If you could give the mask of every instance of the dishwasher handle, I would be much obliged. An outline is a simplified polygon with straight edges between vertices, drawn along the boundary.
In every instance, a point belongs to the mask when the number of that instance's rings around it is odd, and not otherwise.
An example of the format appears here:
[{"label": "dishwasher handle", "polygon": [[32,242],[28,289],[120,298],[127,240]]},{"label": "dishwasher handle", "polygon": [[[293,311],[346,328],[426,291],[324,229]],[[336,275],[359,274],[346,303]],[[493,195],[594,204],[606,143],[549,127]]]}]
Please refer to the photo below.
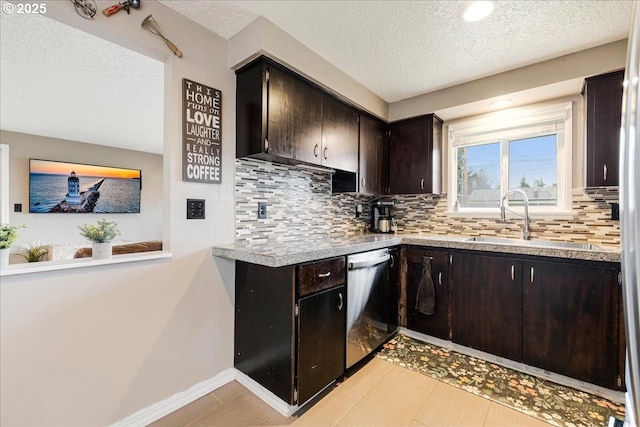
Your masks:
[{"label": "dishwasher handle", "polygon": [[381,264],[391,259],[391,254],[385,254],[384,256],[368,260],[359,261],[353,262],[348,262],[348,270],[352,270],[371,267]]}]

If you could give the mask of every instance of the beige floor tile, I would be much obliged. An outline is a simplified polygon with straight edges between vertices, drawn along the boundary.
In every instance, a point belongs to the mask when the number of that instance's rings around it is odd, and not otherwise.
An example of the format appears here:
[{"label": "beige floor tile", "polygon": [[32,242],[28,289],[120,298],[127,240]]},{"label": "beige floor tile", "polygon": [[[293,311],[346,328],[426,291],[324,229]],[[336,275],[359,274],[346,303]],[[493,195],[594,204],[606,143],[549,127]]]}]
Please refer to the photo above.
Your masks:
[{"label": "beige floor tile", "polygon": [[330,392],[295,420],[292,425],[297,426],[333,426],[349,412],[363,397],[349,388],[339,385]]},{"label": "beige floor tile", "polygon": [[536,418],[527,415],[523,413],[509,408],[491,401],[484,426],[489,427],[489,426],[496,427],[508,426],[537,427],[548,427],[548,424]]},{"label": "beige floor tile", "polygon": [[392,370],[394,375],[397,379],[405,384],[409,384],[419,388],[428,392],[431,392],[439,382],[429,376],[413,371],[409,369],[394,365]]},{"label": "beige floor tile", "polygon": [[409,427],[428,427],[423,424],[419,422],[414,419],[409,425]]},{"label": "beige floor tile", "polygon": [[407,370],[410,374],[421,375],[402,368],[390,370],[350,412],[338,422],[337,426],[409,426],[430,393],[429,389],[435,387],[429,387],[426,383],[406,375]]},{"label": "beige floor tile", "polygon": [[362,395],[366,395],[385,375],[393,369],[396,365],[378,358],[374,357],[364,366],[351,376],[344,381],[342,385]]},{"label": "beige floor tile", "polygon": [[415,420],[427,426],[481,426],[484,424],[489,407],[490,401],[449,385],[438,382],[426,401],[418,413],[415,417]]},{"label": "beige floor tile", "polygon": [[259,426],[288,425],[292,423],[295,419],[285,417],[280,414],[246,389],[246,388],[237,382],[234,381],[213,392],[215,396],[222,402],[221,406],[212,411],[203,414],[198,419],[191,422],[187,427],[212,426]]},{"label": "beige floor tile", "polygon": [[222,402],[215,397],[213,393],[209,393],[186,406],[172,413],[149,425],[149,427],[166,427],[185,426],[203,416],[203,414],[213,412],[222,406]]}]

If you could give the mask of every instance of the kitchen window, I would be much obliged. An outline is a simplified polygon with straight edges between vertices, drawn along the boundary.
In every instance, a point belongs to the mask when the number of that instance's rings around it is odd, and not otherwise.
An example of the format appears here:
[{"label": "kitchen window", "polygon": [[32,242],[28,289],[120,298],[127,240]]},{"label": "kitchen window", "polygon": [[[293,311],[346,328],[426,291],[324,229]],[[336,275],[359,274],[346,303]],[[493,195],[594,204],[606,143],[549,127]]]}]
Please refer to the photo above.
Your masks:
[{"label": "kitchen window", "polygon": [[[560,104],[512,109],[449,124],[450,177],[449,182],[449,210],[461,212],[499,214],[500,198],[510,189],[521,189],[527,194],[531,213],[566,213],[570,211],[571,200],[571,143],[572,103],[568,102]],[[522,196],[514,193],[504,203],[511,208],[523,206]]]}]

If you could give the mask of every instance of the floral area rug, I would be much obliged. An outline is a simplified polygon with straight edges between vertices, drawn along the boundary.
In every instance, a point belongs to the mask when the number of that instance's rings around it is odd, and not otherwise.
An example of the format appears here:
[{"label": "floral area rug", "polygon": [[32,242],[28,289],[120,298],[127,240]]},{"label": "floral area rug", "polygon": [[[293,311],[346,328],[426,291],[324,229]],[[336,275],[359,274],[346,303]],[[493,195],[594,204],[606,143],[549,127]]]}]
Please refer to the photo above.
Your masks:
[{"label": "floral area rug", "polygon": [[377,357],[403,367],[411,369],[516,410],[555,426],[578,427],[576,426],[597,427],[606,426],[611,415],[624,420],[624,405],[568,387],[561,385],[437,346],[421,342],[403,335],[398,335],[383,346]]}]

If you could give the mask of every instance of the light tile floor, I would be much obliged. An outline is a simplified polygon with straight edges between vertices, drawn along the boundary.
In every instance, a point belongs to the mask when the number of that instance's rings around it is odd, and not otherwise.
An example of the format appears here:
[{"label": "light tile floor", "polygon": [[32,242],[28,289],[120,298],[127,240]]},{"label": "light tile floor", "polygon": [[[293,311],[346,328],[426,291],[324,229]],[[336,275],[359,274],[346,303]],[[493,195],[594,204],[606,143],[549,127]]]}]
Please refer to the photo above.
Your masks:
[{"label": "light tile floor", "polygon": [[501,405],[380,359],[374,358],[357,372],[335,387],[317,403],[298,416],[285,418],[267,405],[237,382],[230,383],[154,423],[152,427],[203,426],[409,426],[413,427],[434,426],[482,426],[503,427],[507,426],[544,427],[548,424]]}]

